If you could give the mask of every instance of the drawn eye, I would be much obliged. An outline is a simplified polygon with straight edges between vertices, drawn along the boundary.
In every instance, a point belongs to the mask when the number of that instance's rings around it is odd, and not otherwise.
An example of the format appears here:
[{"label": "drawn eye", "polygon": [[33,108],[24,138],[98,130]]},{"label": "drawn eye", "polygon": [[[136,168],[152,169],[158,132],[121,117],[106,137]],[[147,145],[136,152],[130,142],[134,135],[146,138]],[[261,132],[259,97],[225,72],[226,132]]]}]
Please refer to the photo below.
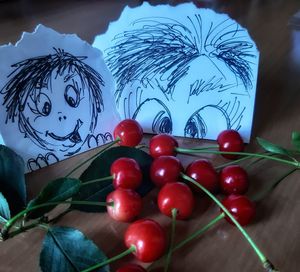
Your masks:
[{"label": "drawn eye", "polygon": [[168,134],[172,132],[172,123],[171,119],[166,112],[167,111],[160,111],[155,117],[152,124],[152,128],[153,132],[158,133],[168,133]]},{"label": "drawn eye", "polygon": [[173,126],[172,122],[171,115],[168,109],[161,100],[153,98],[154,99],[147,99],[142,103],[138,107],[132,117],[144,125],[145,131],[152,132],[157,134],[162,133],[172,133]]},{"label": "drawn eye", "polygon": [[185,127],[184,132],[185,137],[198,138],[203,138],[206,134],[207,129],[206,125],[204,121],[201,117],[199,113],[196,113],[192,115],[188,120]]},{"label": "drawn eye", "polygon": [[52,106],[51,102],[49,98],[46,94],[42,93],[40,93],[37,98],[35,102],[35,104],[37,112],[43,116],[48,116],[50,114],[52,107]]},{"label": "drawn eye", "polygon": [[65,89],[64,95],[65,99],[69,106],[74,108],[79,106],[80,101],[80,93],[78,89],[75,86],[71,85],[67,85]]},{"label": "drawn eye", "polygon": [[222,130],[230,128],[230,120],[225,110],[217,104],[218,105],[208,105],[194,112],[185,125],[184,134],[186,137],[197,138],[203,138],[212,139]]}]

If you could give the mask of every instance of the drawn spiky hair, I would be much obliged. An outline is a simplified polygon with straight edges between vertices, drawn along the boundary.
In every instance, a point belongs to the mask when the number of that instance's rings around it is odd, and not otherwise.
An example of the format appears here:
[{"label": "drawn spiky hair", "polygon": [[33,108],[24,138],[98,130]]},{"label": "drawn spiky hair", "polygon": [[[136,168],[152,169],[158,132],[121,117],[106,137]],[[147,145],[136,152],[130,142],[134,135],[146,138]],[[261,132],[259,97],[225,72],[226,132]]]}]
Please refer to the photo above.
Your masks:
[{"label": "drawn spiky hair", "polygon": [[[176,20],[165,18],[145,18],[132,22],[135,28],[119,34],[113,40],[114,46],[108,49],[107,62],[117,82],[116,101],[118,102],[125,86],[132,81],[137,80],[145,87],[154,79],[167,78],[167,86],[164,91],[165,96],[172,96],[175,85],[183,76],[187,74],[190,62],[202,55],[207,55],[213,62],[213,58],[223,61],[230,70],[240,79],[247,90],[252,89],[252,81],[251,58],[255,57],[255,47],[253,43],[249,41],[246,30],[242,29],[239,25],[228,18],[224,20],[216,25],[212,22],[204,29],[202,19],[200,14],[195,14],[192,18],[187,16],[190,25],[186,26]],[[139,28],[135,26],[143,25]]]}]

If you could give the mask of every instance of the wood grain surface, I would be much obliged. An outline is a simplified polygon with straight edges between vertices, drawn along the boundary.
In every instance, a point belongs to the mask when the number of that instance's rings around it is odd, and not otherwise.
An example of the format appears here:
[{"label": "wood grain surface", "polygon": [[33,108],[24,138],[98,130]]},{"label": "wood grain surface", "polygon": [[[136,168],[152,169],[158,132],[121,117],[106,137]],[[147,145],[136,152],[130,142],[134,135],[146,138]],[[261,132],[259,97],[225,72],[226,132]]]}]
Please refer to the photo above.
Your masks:
[{"label": "wood grain surface", "polygon": [[[300,8],[299,0],[234,0],[220,1],[197,1],[197,5],[211,8],[219,12],[226,12],[248,30],[261,52],[252,139],[247,149],[251,151],[258,150],[254,137],[260,136],[284,146],[290,147],[291,132],[300,129],[300,32],[289,25],[289,20]],[[37,24],[41,23],[64,33],[76,33],[84,40],[92,42],[96,34],[103,33],[107,28],[109,23],[116,20],[126,5],[139,6],[143,1],[82,0],[72,1],[46,0],[42,1],[26,0],[12,1],[0,1],[0,44],[17,41],[23,31],[32,31]],[[300,174],[297,172],[290,176],[265,198],[257,204],[257,220],[246,229],[269,259],[283,272],[300,272],[300,182]],[[191,271],[202,272],[228,271],[245,272],[264,271],[258,259],[237,229],[223,221],[205,234],[174,254],[170,271],[179,272]],[[88,214],[73,211],[58,222],[58,225],[78,227],[111,257],[125,249],[121,237],[128,224],[114,222],[105,214]],[[44,231],[40,230],[33,230],[7,241],[0,243],[0,272],[29,272],[39,271],[39,257]],[[34,197],[45,184],[54,178],[63,176],[78,163],[89,157],[97,151],[93,150],[27,175],[27,183],[29,198]],[[198,198],[197,208],[190,220],[178,223],[176,234],[176,242],[209,222],[219,212],[218,208],[205,198]],[[275,162],[261,162],[248,168],[251,181],[250,196],[259,191],[290,169]],[[170,228],[171,219],[158,214],[155,200],[157,191],[153,190],[144,200],[145,205],[142,216],[157,219],[166,229]],[[205,145],[210,143],[206,141],[179,139],[180,145],[184,146]],[[206,156],[217,165],[225,160],[215,156]],[[150,1],[154,4],[167,2],[174,5],[185,1]],[[186,156],[180,156],[185,166],[194,158]],[[128,258],[112,265],[112,272],[121,263],[132,259]],[[78,176],[84,169],[80,169],[74,176]],[[146,144],[150,136],[144,136]]]}]

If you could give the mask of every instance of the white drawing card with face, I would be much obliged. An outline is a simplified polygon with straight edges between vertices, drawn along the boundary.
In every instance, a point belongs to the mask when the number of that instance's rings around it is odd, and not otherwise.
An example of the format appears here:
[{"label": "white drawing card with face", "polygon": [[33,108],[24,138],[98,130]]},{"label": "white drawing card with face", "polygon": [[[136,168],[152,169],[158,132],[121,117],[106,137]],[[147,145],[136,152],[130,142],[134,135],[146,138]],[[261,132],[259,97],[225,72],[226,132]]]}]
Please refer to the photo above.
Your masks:
[{"label": "white drawing card with face", "polygon": [[259,53],[255,44],[249,35],[247,30],[225,14],[218,14],[208,9],[199,9],[193,4],[188,3],[172,7],[168,5],[162,5],[152,6],[145,2],[142,6],[135,8],[126,7],[117,21],[110,24],[107,32],[96,37],[93,45],[103,51],[105,61],[112,72],[117,85],[115,95],[117,106],[122,118],[133,118],[141,122],[145,132],[154,133],[170,133],[176,136],[211,139],[215,139],[220,132],[225,129],[237,129],[247,143],[250,138],[254,107],[259,57]]},{"label": "white drawing card with face", "polygon": [[27,171],[31,171],[64,159],[87,150],[107,143],[113,140],[112,133],[115,126],[119,121],[119,115],[116,110],[113,100],[114,86],[112,76],[104,62],[101,51],[92,47],[75,35],[62,35],[49,28],[39,25],[33,33],[23,33],[21,40],[15,45],[9,44],[0,46],[0,131],[5,144],[23,157],[27,166]]}]

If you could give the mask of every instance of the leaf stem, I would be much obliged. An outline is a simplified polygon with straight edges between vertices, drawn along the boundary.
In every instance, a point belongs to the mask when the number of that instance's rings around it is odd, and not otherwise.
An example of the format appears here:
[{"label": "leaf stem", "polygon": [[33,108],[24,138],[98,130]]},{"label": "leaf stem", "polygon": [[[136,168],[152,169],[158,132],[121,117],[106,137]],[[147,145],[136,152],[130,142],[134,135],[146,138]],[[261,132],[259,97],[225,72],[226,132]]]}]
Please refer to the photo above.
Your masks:
[{"label": "leaf stem", "polygon": [[11,238],[19,234],[35,227],[39,225],[40,223],[36,221],[34,223],[27,225],[23,227],[21,227],[17,230],[13,231],[9,233],[9,238]]},{"label": "leaf stem", "polygon": [[104,152],[105,151],[114,145],[114,144],[119,142],[120,140],[118,137],[117,139],[113,141],[106,146],[94,155],[86,160],[82,162],[79,164],[67,174],[66,175],[65,177],[68,177],[75,172],[75,171],[88,162],[94,159]]},{"label": "leaf stem", "polygon": [[171,235],[169,249],[167,255],[164,271],[165,272],[167,272],[168,271],[171,260],[172,254],[175,235],[176,226],[176,222],[177,212],[178,212],[176,208],[173,208],[171,212],[172,214],[172,220]]},{"label": "leaf stem", "polygon": [[100,206],[112,206],[114,202],[105,203],[107,202],[102,202],[84,201],[64,201],[60,202],[50,202],[37,205],[23,210],[9,220],[7,222],[3,227],[1,231],[2,237],[5,241],[9,236],[9,231],[12,226],[22,217],[29,212],[45,207],[54,205],[65,204],[91,205]]},{"label": "leaf stem", "polygon": [[212,146],[207,146],[195,148],[198,150],[203,150],[212,149],[216,149],[217,148],[218,150],[219,146],[217,145],[210,145]]},{"label": "leaf stem", "polygon": [[68,213],[72,211],[72,210],[70,207],[66,209],[66,210],[54,217],[49,220],[48,219],[46,223],[55,223],[62,217]]},{"label": "leaf stem", "polygon": [[229,152],[213,150],[207,150],[193,149],[179,148],[175,148],[178,153],[191,154],[203,153],[216,154],[220,154],[237,155],[255,157],[262,158],[279,162],[286,164],[296,166],[294,167],[300,168],[300,163],[297,161],[295,161],[287,160],[275,157],[272,156],[259,153],[239,152]]},{"label": "leaf stem", "polygon": [[82,272],[89,272],[104,266],[115,261],[120,259],[136,251],[136,249],[134,245],[130,245],[132,246],[128,248],[128,249],[117,255],[113,257],[95,265],[81,271]]},{"label": "leaf stem", "polygon": [[85,186],[95,183],[105,181],[114,179],[113,178],[113,176],[108,176],[106,177],[100,178],[87,181],[82,183],[81,186]]},{"label": "leaf stem", "polygon": [[182,173],[181,172],[181,177],[188,181],[192,183],[203,191],[220,207],[223,211],[232,221],[240,231],[251,246],[259,258],[264,268],[267,264],[271,264],[270,263],[251,238],[245,230],[237,221],[231,214],[216,197],[200,184],[193,179],[186,175]]}]

